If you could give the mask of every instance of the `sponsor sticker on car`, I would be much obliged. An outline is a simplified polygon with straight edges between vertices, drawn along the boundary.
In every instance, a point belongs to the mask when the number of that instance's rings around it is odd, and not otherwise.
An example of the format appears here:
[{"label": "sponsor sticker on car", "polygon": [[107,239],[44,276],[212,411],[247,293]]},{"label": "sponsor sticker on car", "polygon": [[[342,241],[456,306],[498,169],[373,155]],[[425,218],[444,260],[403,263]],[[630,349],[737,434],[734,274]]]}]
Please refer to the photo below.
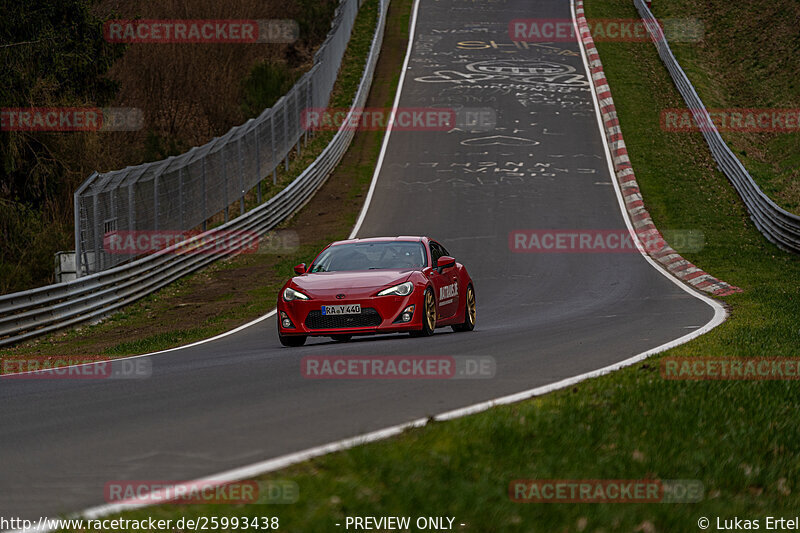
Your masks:
[{"label": "sponsor sticker on car", "polygon": [[321,310],[322,316],[332,315],[361,314],[361,309],[360,304],[352,304],[348,305],[338,305],[322,306]]},{"label": "sponsor sticker on car", "polygon": [[454,297],[458,296],[458,282],[455,282],[452,284],[440,287],[440,300],[439,304],[444,305],[452,303]]}]

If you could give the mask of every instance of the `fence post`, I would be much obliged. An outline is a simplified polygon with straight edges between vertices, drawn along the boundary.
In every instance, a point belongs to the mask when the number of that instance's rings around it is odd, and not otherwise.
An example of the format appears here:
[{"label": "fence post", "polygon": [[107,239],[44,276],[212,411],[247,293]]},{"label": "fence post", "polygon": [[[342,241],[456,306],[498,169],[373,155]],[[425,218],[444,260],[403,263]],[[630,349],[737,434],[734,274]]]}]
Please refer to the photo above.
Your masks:
[{"label": "fence post", "polygon": [[[283,124],[284,122],[284,139],[287,144],[289,140],[288,127],[288,118],[287,111],[288,105],[286,104],[286,100],[284,100],[283,109],[284,119]],[[289,153],[290,149],[286,152],[284,164],[285,162],[285,169],[288,173],[289,167]]]},{"label": "fence post", "polygon": [[159,209],[158,186],[158,179],[159,175],[157,174],[153,178],[154,200],[154,230],[159,230]]},{"label": "fence post", "polygon": [[224,194],[225,210],[224,208],[225,222],[227,223],[229,219],[229,206],[228,183],[228,175],[227,160],[224,147],[220,150],[222,158],[222,164],[224,180]]},{"label": "fence post", "polygon": [[[100,233],[98,229],[97,224],[95,224],[93,229],[94,237],[95,269],[96,273],[102,270],[101,265],[101,247],[99,239]],[[98,194],[94,191],[92,196],[93,208],[93,213],[95,220],[97,219],[98,207]]]},{"label": "fence post", "polygon": [[[310,74],[306,79],[306,111],[312,107],[311,97],[312,99],[312,92],[311,94],[312,89],[311,82],[312,77]],[[309,133],[308,135],[309,129],[304,127],[304,135],[303,133],[304,141],[304,145],[307,146]]]},{"label": "fence post", "polygon": [[[81,276],[84,269],[88,274],[90,267],[86,248],[84,245],[83,234],[90,235],[91,224],[89,224],[88,215],[86,217],[86,225],[82,227],[81,204],[80,198],[83,193],[95,181],[99,174],[94,171],[87,180],[77,188],[74,194],[74,208],[75,236],[76,258],[76,278]],[[96,200],[93,209],[96,209]]]},{"label": "fence post", "polygon": [[81,277],[81,252],[80,225],[80,203],[78,191],[76,191],[73,196],[74,212],[74,227],[75,245],[76,249],[75,252],[76,278]]},{"label": "fence post", "polygon": [[133,189],[134,183],[130,183],[128,187],[128,230],[135,230],[135,220],[134,193]]},{"label": "fence post", "polygon": [[261,184],[262,178],[261,174],[260,157],[260,142],[259,138],[258,131],[259,124],[257,122],[254,128],[255,139],[256,161],[257,187],[257,202],[260,206],[262,199],[262,189]]},{"label": "fence post", "polygon": [[204,232],[207,230],[207,209],[206,202],[207,204],[206,175],[206,156],[204,155],[201,161],[202,161],[202,206],[203,221],[202,228]]},{"label": "fence post", "polygon": [[244,197],[245,193],[244,186],[244,168],[242,160],[241,147],[241,137],[238,138],[237,145],[237,157],[239,170],[240,182],[240,215],[244,214],[245,210],[245,202]]},{"label": "fence post", "polygon": [[[302,125],[301,110],[300,108],[301,104],[299,100],[299,88],[295,93],[295,107],[296,113],[295,118],[300,128],[302,129]],[[301,147],[302,133],[298,137],[296,145],[297,149],[297,157],[299,158],[301,154]]]},{"label": "fence post", "polygon": [[179,196],[178,200],[179,202],[179,223],[181,231],[188,229],[184,227],[184,208],[183,185],[183,167],[179,167],[179,172],[178,176],[179,184]]},{"label": "fence post", "polygon": [[271,109],[270,116],[271,139],[270,137],[272,152],[273,176],[273,185],[277,184],[277,169],[278,163],[276,160],[275,130],[274,125],[274,116],[275,118],[274,108]]}]

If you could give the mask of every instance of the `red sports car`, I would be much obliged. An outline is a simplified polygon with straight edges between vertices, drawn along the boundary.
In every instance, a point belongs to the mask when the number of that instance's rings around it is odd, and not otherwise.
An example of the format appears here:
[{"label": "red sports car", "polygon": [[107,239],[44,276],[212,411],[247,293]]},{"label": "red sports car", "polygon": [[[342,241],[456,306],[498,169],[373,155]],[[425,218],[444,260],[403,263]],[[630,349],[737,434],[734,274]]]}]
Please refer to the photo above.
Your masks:
[{"label": "red sports car", "polygon": [[277,307],[279,340],[285,346],[303,346],[308,336],[328,336],[338,341],[348,341],[354,335],[407,332],[415,336],[430,336],[437,327],[450,326],[456,331],[474,330],[476,314],[475,290],[467,269],[453,258],[441,244],[426,237],[401,236],[338,241],[327,246],[308,267],[303,263],[295,267],[296,276],[288,281],[279,294]]}]

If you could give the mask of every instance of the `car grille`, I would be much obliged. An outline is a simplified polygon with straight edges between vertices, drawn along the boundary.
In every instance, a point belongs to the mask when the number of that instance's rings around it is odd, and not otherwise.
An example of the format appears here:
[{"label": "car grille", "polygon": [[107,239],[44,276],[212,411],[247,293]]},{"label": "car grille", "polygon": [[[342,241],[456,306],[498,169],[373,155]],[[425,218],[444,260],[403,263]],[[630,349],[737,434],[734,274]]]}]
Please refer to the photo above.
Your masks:
[{"label": "car grille", "polygon": [[337,315],[322,315],[320,310],[313,310],[309,312],[304,323],[307,329],[344,329],[364,327],[374,327],[379,326],[382,320],[378,312],[373,308],[362,308],[361,314]]}]

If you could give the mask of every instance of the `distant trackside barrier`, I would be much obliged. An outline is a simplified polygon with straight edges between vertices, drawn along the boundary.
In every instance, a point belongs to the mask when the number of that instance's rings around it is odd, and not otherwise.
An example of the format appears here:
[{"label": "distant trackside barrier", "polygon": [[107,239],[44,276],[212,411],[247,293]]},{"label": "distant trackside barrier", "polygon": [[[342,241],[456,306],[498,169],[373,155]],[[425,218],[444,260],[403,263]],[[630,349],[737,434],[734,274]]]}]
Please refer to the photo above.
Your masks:
[{"label": "distant trackside barrier", "polygon": [[700,129],[720,169],[728,178],[744,202],[755,225],[766,238],[785,250],[800,253],[800,217],[781,208],[762,191],[722,138],[706,108],[686,75],[673,54],[657,20],[643,0],[633,0],[658,51],[676,86],[692,113],[697,124],[704,125]]},{"label": "distant trackside barrier", "polygon": [[[262,236],[305,204],[338,163],[348,148],[355,133],[354,129],[342,127],[316,160],[288,186],[265,203],[218,227],[136,260],[71,281],[0,296],[0,348],[43,334],[103,317],[218,259],[240,253],[239,249],[229,246],[218,247],[217,238],[230,242],[230,232],[251,232]],[[129,180],[149,176],[150,191],[155,192],[166,184],[166,180],[159,182],[155,177],[164,175],[165,170],[174,170],[180,175],[186,167],[175,163],[181,157],[190,166],[218,160],[205,158],[224,140],[226,146],[238,146],[235,142],[256,130],[264,115],[232,130],[225,136],[181,156],[149,165],[125,169],[130,175],[118,182],[126,194],[137,194],[135,188],[128,187]],[[350,108],[363,108],[368,95],[382,42],[389,0],[381,0],[378,24],[360,83]],[[359,4],[358,0],[342,0],[336,20],[326,43],[333,39],[343,39],[342,47],[346,44]],[[133,228],[101,226],[91,236],[97,250],[103,250],[103,235],[110,232]],[[260,172],[257,164],[251,175],[256,180],[268,173],[271,164],[283,157],[284,153],[276,153],[277,158],[261,161]],[[106,186],[117,174],[111,173],[83,185],[83,192],[91,186],[106,191]],[[230,174],[233,190],[239,190],[241,174]],[[336,36],[337,25],[350,25],[344,37]],[[98,192],[89,203],[98,206],[104,193]],[[150,214],[180,213],[180,210],[160,211],[158,207]],[[323,63],[316,63],[307,76],[316,69],[332,68]],[[117,212],[119,221],[134,215],[127,212]],[[294,108],[298,126],[301,105]],[[216,253],[203,253],[206,248],[220,250]],[[298,140],[301,133],[299,125],[294,133]],[[170,226],[165,223],[164,228],[179,229],[180,225]],[[198,198],[190,202],[195,206],[202,201]],[[338,62],[331,72],[335,79]],[[119,254],[107,254],[108,257],[125,257]],[[82,197],[80,189],[76,196],[76,202]]]}]

